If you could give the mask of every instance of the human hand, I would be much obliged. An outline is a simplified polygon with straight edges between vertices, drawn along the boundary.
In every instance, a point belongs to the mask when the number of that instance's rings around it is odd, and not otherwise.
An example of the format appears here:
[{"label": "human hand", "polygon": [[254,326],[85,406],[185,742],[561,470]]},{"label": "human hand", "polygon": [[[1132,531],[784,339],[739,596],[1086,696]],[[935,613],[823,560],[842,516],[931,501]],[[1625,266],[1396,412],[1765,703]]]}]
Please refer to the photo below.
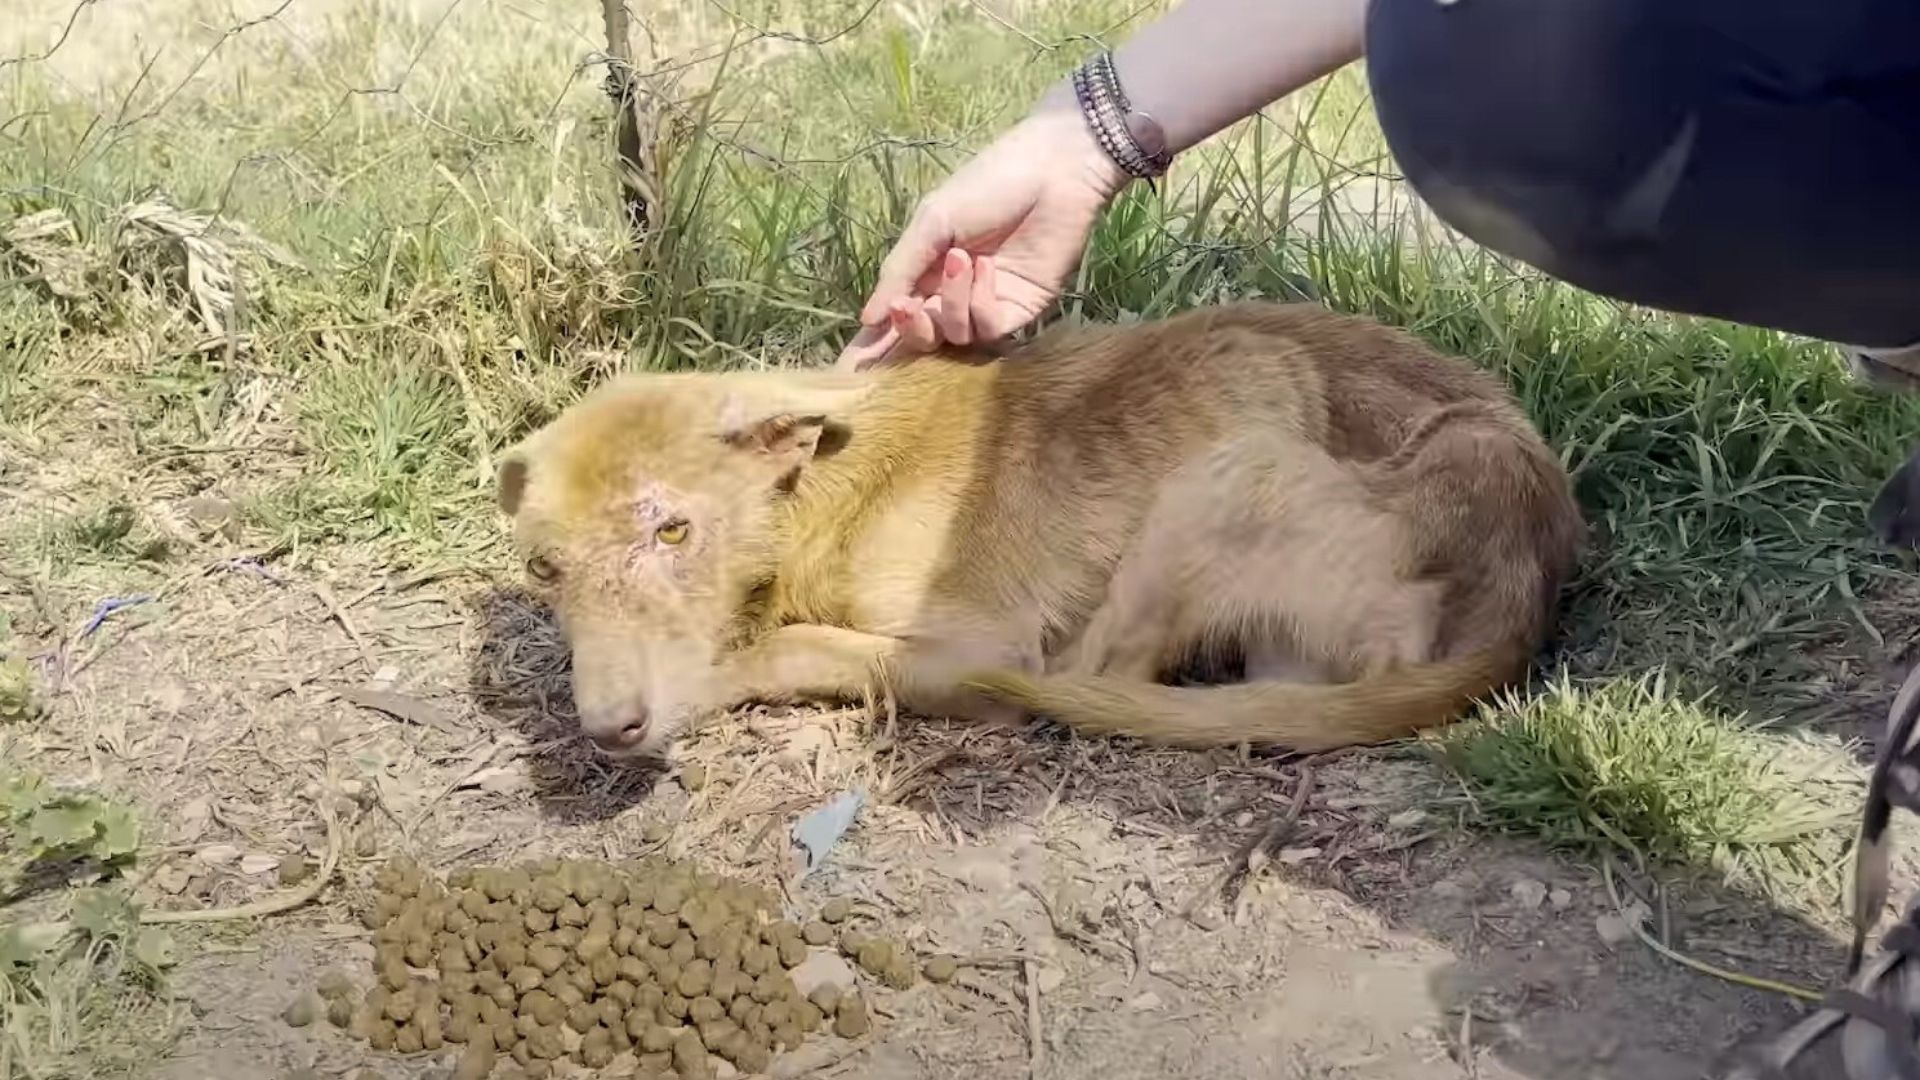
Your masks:
[{"label": "human hand", "polygon": [[902,235],[881,265],[876,286],[860,315],[862,328],[842,353],[836,366],[849,371],[904,360],[945,346],[990,343],[1031,323],[1057,298],[1067,277],[1078,267],[1097,217],[1129,178],[1098,145],[1070,96],[1044,105],[994,141],[920,202]]}]

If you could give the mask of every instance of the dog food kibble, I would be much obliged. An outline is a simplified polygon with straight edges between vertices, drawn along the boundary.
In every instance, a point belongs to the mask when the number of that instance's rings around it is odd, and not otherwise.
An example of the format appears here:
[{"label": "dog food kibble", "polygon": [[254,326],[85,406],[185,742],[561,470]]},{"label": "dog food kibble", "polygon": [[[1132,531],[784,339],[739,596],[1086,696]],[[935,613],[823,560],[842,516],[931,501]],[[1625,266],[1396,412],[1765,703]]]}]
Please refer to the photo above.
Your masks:
[{"label": "dog food kibble", "polygon": [[462,1054],[453,1074],[453,1080],[486,1080],[492,1074],[496,1059],[495,1052],[491,1044],[471,1043]]},{"label": "dog food kibble", "polygon": [[834,1015],[841,999],[841,990],[833,984],[823,984],[815,989],[808,999],[823,1015],[830,1017]]},{"label": "dog food kibble", "polygon": [[893,960],[893,950],[887,942],[876,940],[867,940],[858,947],[856,956],[859,966],[870,974],[878,976],[884,973]]},{"label": "dog food kibble", "polygon": [[358,987],[347,974],[336,969],[328,969],[321,974],[316,982],[316,990],[321,997],[330,1001],[358,993]]},{"label": "dog food kibble", "polygon": [[[544,860],[519,866],[462,868],[442,881],[408,860],[392,859],[375,875],[375,894],[358,907],[373,938],[372,987],[364,995],[346,973],[329,969],[281,1014],[292,1026],[309,1027],[321,1017],[377,1050],[411,1054],[451,1047],[459,1054],[449,1080],[543,1080],[551,1070],[602,1070],[620,1061],[637,1062],[637,1076],[655,1080],[713,1080],[717,1072],[765,1074],[778,1053],[795,1049],[824,1028],[848,1038],[864,1035],[872,1025],[864,1000],[829,985],[802,996],[787,970],[803,964],[812,948],[837,945],[881,986],[910,986],[918,970],[909,949],[846,925],[852,904],[832,899],[804,925],[778,918],[780,900],[765,890],[722,879],[656,853],[638,861]],[[953,961],[937,957],[925,967],[931,981],[951,979]],[[707,779],[693,766],[693,787]]]},{"label": "dog food kibble", "polygon": [[682,767],[680,775],[682,786],[689,791],[698,791],[705,787],[708,779],[706,766],[695,763],[691,763]]},{"label": "dog food kibble", "polygon": [[936,956],[927,961],[922,971],[930,982],[941,984],[949,982],[955,977],[958,971],[958,962],[951,956]]},{"label": "dog food kibble", "polygon": [[872,1025],[863,999],[856,997],[849,997],[841,1001],[837,1010],[833,1029],[836,1034],[843,1038],[857,1038],[866,1034]]}]

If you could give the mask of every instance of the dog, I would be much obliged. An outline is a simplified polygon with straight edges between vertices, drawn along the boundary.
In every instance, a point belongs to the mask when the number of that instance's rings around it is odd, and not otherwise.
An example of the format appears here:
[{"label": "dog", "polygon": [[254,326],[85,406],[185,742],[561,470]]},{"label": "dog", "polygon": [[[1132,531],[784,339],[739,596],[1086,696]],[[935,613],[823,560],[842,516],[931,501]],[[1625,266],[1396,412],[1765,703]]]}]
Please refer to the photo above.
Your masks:
[{"label": "dog", "polygon": [[581,727],[609,755],[663,757],[691,718],[748,704],[857,701],[882,684],[911,712],[987,721],[1043,716],[1082,731],[1187,747],[1253,744],[1310,752],[1395,739],[1456,718],[1477,699],[1523,676],[1551,629],[1586,532],[1565,468],[1498,380],[1393,328],[1308,305],[1244,302],[1123,326],[1055,328],[1001,359],[941,355],[861,374],[822,370],[630,374],[594,390],[502,457],[495,486],[530,577],[551,603],[570,648]]}]

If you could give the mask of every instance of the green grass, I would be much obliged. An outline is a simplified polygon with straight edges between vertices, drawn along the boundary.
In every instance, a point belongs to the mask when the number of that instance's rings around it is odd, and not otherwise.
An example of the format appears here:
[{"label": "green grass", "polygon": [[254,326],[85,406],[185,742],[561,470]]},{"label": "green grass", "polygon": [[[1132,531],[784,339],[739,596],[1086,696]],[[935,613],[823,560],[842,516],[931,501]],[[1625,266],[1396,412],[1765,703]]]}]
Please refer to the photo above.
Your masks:
[{"label": "green grass", "polygon": [[[1,257],[0,474],[49,457],[97,402],[121,417],[90,435],[108,473],[186,450],[167,477],[190,486],[222,484],[242,506],[258,543],[355,544],[392,558],[489,561],[501,553],[484,480],[493,455],[619,368],[822,363],[845,337],[879,258],[918,197],[1100,38],[1115,39],[1146,11],[1104,0],[1037,4],[1010,30],[965,4],[877,8],[829,44],[807,45],[855,22],[865,4],[758,3],[729,10],[686,2],[656,12],[662,55],[687,60],[689,94],[673,125],[665,220],[640,253],[625,244],[611,177],[607,103],[585,58],[599,34],[595,4],[537,2],[450,8],[341,3],[334,21],[283,35],[260,25],[223,39],[218,8],[175,28],[187,43],[95,97],[37,63],[1,68],[0,216],[54,207],[73,218],[86,250],[112,266],[116,209],[157,186],[183,208],[217,208],[294,253],[302,267],[255,266],[245,314],[251,347],[230,355],[165,306],[164,270],[96,277],[100,294],[82,301],[48,297],[19,253]],[[1503,374],[1574,472],[1596,543],[1571,597],[1564,658],[1582,676],[1665,671],[1676,693],[1713,687],[1727,704],[1769,718],[1819,705],[1808,643],[1858,631],[1887,567],[1863,539],[1863,505],[1920,420],[1916,407],[1853,386],[1828,348],[1761,331],[1622,308],[1530,274],[1427,225],[1396,200],[1358,71],[1345,71],[1182,162],[1158,193],[1133,189],[1103,221],[1063,309],[1072,318],[1150,317],[1225,298],[1313,296],[1400,325]],[[1561,794],[1508,822],[1569,837],[1598,819],[1649,855],[1825,862],[1762,843],[1776,801],[1737,798],[1767,740],[1736,720],[1624,685],[1556,691],[1475,737],[1475,783],[1518,800]],[[1657,793],[1705,777],[1726,800],[1673,800]],[[247,444],[224,444],[274,431],[269,470]],[[53,531],[57,551],[88,551],[81,535]]]},{"label": "green grass", "polygon": [[1829,742],[1757,728],[1698,699],[1684,698],[1655,676],[1582,684],[1563,677],[1534,697],[1508,701],[1478,719],[1443,732],[1435,741],[1442,756],[1459,773],[1477,811],[1493,826],[1540,838],[1550,845],[1588,856],[1618,848],[1640,859],[1713,868],[1731,882],[1831,912],[1841,905],[1848,838],[1863,778]]}]

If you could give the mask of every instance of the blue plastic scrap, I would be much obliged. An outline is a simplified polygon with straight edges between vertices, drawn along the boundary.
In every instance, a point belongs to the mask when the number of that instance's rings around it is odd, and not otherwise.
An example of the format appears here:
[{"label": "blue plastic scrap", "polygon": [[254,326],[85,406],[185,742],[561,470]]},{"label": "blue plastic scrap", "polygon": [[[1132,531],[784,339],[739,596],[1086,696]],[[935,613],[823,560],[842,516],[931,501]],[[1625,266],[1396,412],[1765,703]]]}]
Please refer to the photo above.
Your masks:
[{"label": "blue plastic scrap", "polygon": [[801,851],[803,864],[796,880],[803,878],[821,864],[827,855],[853,824],[866,796],[863,789],[856,788],[842,794],[831,802],[802,817],[793,827],[792,838]]},{"label": "blue plastic scrap", "polygon": [[91,617],[79,634],[79,638],[83,640],[89,637],[95,632],[115,613],[124,609],[153,601],[156,597],[145,594],[140,594],[126,597],[111,597],[100,600],[96,605]]}]

